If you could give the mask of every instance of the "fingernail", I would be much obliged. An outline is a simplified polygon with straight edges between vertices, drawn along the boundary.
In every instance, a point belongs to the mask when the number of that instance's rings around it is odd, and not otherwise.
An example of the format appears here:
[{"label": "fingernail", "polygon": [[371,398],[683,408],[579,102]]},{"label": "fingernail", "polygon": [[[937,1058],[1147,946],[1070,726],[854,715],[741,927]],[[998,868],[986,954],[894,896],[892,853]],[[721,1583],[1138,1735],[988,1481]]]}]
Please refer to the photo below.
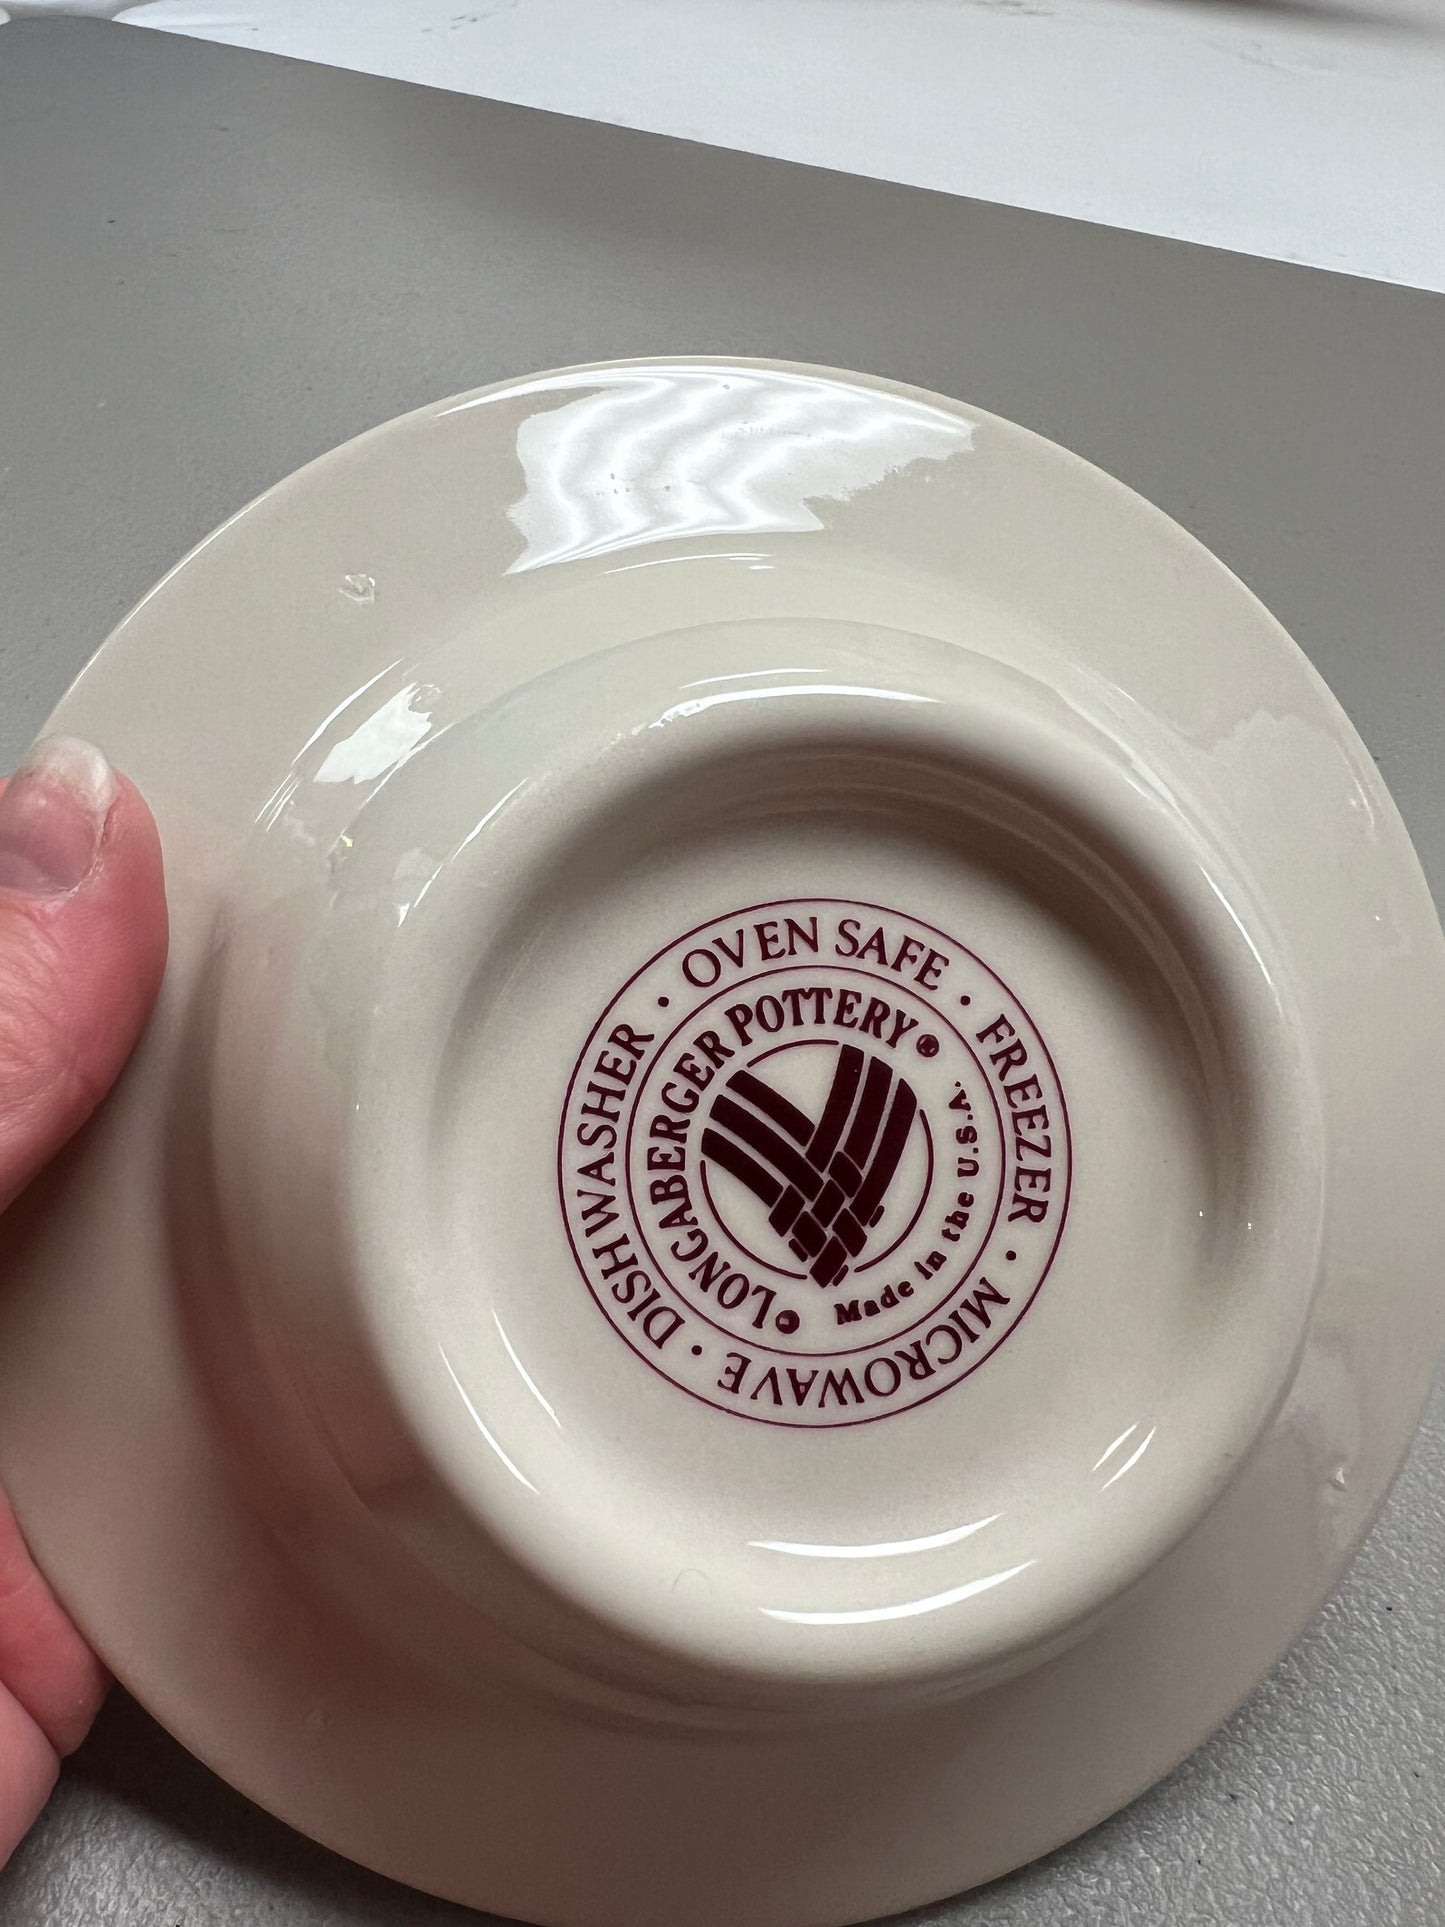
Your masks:
[{"label": "fingernail", "polygon": [[67,894],[83,881],[93,866],[116,787],[114,774],[100,751],[80,739],[58,736],[39,741],[0,794],[0,887],[40,899]]}]

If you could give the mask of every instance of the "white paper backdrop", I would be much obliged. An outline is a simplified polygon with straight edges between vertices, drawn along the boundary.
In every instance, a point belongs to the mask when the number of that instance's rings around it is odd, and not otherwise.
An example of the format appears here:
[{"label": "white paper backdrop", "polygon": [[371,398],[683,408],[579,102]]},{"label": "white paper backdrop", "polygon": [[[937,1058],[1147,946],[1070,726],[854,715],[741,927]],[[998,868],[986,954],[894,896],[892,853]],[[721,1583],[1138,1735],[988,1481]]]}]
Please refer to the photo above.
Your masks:
[{"label": "white paper backdrop", "polygon": [[83,12],[802,162],[1445,291],[1445,0],[155,0],[125,9],[101,0],[8,0],[11,16]]}]

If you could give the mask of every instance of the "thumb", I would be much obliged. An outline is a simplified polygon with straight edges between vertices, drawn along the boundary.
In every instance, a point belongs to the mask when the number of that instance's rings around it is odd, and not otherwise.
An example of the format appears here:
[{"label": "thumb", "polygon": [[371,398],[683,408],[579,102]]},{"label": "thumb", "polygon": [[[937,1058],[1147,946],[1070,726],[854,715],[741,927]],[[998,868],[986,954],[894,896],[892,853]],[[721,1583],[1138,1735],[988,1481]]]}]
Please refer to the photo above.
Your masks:
[{"label": "thumb", "polygon": [[88,1117],[115,1079],[138,1035],[159,987],[168,941],[160,843],[149,811],[133,785],[115,774],[99,751],[76,739],[57,737],[40,742],[0,795],[0,1210],[5,1206]]}]

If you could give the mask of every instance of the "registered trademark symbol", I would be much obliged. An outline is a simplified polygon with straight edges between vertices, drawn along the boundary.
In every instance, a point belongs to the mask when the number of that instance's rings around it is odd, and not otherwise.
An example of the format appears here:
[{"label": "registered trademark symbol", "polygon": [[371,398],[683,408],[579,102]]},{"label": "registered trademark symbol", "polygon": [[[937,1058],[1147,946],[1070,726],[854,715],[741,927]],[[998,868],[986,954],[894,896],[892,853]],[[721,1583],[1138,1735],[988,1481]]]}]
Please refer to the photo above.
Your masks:
[{"label": "registered trademark symbol", "polygon": [[938,1038],[931,1034],[926,1034],[918,1038],[916,1048],[919,1055],[925,1058],[931,1058],[939,1054],[940,1046]]}]

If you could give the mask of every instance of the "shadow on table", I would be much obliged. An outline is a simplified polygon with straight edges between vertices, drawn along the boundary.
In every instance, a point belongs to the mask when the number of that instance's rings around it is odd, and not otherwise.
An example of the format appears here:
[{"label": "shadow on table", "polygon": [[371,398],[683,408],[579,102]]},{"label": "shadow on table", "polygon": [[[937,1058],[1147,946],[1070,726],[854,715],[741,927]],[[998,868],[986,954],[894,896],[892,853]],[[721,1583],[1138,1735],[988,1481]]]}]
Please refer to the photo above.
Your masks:
[{"label": "shadow on table", "polygon": [[494,1918],[421,1894],[355,1865],[293,1830],[230,1788],[162,1729],[122,1691],[114,1691],[90,1737],[66,1767],[66,1776],[146,1814],[162,1829],[200,1848],[206,1857],[251,1871],[274,1889],[323,1899],[327,1918],[366,1927],[404,1923],[410,1927],[481,1927]]}]

